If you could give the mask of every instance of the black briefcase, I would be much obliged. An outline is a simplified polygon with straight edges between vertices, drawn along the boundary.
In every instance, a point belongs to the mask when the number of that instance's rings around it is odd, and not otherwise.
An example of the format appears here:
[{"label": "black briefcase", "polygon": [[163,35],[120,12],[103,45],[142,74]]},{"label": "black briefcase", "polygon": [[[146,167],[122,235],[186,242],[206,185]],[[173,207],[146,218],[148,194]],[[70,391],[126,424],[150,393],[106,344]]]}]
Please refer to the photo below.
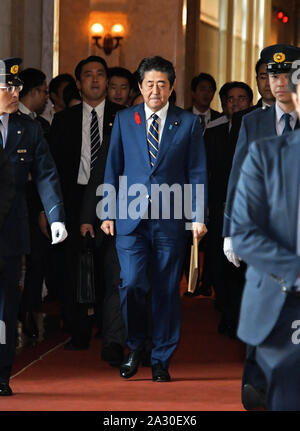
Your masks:
[{"label": "black briefcase", "polygon": [[78,271],[77,284],[77,302],[84,304],[91,304],[95,303],[95,291],[94,268],[93,245],[93,241],[88,233],[85,237],[82,238],[82,246],[81,250],[79,254]]}]

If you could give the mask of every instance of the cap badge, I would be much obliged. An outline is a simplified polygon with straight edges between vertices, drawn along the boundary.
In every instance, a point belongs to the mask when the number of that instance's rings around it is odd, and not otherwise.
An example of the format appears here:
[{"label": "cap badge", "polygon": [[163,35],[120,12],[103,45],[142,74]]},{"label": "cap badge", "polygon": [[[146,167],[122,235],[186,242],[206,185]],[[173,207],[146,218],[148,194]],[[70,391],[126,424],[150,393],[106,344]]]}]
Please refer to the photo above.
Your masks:
[{"label": "cap badge", "polygon": [[13,65],[10,70],[11,74],[17,74],[19,69],[19,66],[17,65]]},{"label": "cap badge", "polygon": [[283,61],[287,58],[286,57],[284,53],[275,53],[273,57],[273,58],[276,63],[280,63],[285,62]]}]

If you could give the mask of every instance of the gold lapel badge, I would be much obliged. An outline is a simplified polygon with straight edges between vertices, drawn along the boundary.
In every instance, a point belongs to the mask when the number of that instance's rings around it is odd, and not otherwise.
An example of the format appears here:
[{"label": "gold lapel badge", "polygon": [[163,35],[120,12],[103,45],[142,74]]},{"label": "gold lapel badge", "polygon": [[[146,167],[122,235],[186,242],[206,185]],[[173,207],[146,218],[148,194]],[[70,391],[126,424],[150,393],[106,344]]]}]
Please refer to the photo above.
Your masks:
[{"label": "gold lapel badge", "polygon": [[19,149],[18,148],[17,153],[22,154],[27,153],[27,149]]},{"label": "gold lapel badge", "polygon": [[274,61],[277,63],[281,63],[285,61],[286,57],[284,53],[275,53],[273,57]]}]

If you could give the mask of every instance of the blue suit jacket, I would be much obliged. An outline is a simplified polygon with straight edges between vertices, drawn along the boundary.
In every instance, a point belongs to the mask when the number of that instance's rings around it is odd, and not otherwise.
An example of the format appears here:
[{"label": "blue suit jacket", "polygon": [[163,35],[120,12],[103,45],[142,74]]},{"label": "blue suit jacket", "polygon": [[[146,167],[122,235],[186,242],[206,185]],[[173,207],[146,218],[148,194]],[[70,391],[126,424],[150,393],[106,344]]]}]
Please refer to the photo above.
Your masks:
[{"label": "blue suit jacket", "polygon": [[54,162],[50,154],[48,146],[39,123],[33,120],[28,116],[18,112],[9,116],[8,131],[7,139],[5,147],[5,151],[10,161],[15,179],[16,195],[14,203],[5,221],[0,233],[0,256],[17,256],[29,253],[30,249],[27,202],[26,202],[25,185],[28,179],[29,171],[35,182],[45,210],[49,223],[57,221],[64,221],[64,211],[59,181],[58,176]]},{"label": "blue suit jacket", "polygon": [[276,323],[287,296],[286,292],[292,289],[300,272],[300,258],[297,254],[297,226],[300,178],[300,130],[285,135],[256,142],[251,146],[242,168],[236,191],[232,213],[231,232],[234,250],[248,265],[245,288],[242,301],[238,335],[242,340],[251,345],[257,345],[263,342],[270,333]]},{"label": "blue suit jacket", "polygon": [[275,123],[275,104],[270,107],[271,108],[265,110],[261,108],[253,111],[243,117],[238,139],[233,160],[228,184],[226,202],[224,217],[223,233],[223,237],[227,237],[230,236],[230,223],[233,201],[236,187],[239,177],[242,164],[248,152],[248,148],[253,141],[264,138],[277,136]]},{"label": "blue suit jacket", "polygon": [[[117,214],[110,210],[105,215],[102,210],[102,219],[116,219],[116,230],[118,234],[125,235],[131,233],[140,222],[142,218],[126,217],[129,212],[124,217],[124,213],[132,207],[137,196],[130,196],[130,188],[141,186],[141,194],[139,198],[140,206],[140,214],[146,213],[151,200],[153,209],[154,204],[151,186],[165,184],[169,186],[176,184],[183,187],[184,184],[193,184],[191,200],[195,206],[196,196],[196,184],[204,184],[203,214],[206,214],[206,162],[204,144],[202,136],[202,131],[198,117],[182,109],[170,104],[160,144],[157,160],[153,168],[151,169],[147,144],[144,104],[142,104],[126,109],[117,113],[112,132],[110,146],[106,165],[104,183],[113,186],[117,193]],[[169,220],[162,220],[161,212],[169,206],[165,200],[159,201],[160,207],[159,218],[162,230],[167,234],[172,234],[184,228],[185,218],[177,219],[175,215],[171,209]],[[173,195],[170,201],[172,209],[174,202]],[[119,176],[123,176],[123,181],[119,184]],[[181,202],[183,208],[184,197],[182,195]],[[203,217],[196,221],[204,222]],[[118,210],[122,207],[122,213]]]}]

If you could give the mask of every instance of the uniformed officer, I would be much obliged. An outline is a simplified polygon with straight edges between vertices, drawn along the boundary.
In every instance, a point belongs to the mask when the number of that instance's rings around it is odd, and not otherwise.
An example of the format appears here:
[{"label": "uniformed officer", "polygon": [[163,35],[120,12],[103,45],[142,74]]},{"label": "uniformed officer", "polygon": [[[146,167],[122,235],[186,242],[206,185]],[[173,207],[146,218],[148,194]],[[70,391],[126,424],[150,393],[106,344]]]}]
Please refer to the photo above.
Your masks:
[{"label": "uniformed officer", "polygon": [[[253,142],[250,147],[246,158],[242,166],[233,204],[231,228],[234,250],[248,265],[246,281],[240,315],[238,335],[241,340],[255,347],[255,359],[263,370],[267,380],[266,391],[266,409],[274,411],[300,411],[300,380],[299,367],[300,361],[299,338],[300,276],[300,208],[299,201],[300,165],[300,129],[282,135]],[[300,87],[299,60],[290,75],[290,86],[297,113],[300,119]],[[283,53],[279,52],[275,57],[283,62]]]},{"label": "uniformed officer", "polygon": [[[289,74],[293,61],[300,59],[300,49],[294,46],[281,44],[265,47],[261,53],[261,59],[267,66],[271,91],[276,100],[275,104],[268,109],[257,109],[243,117],[242,123],[236,148],[231,171],[228,185],[223,229],[224,245],[224,252],[228,260],[239,267],[239,258],[234,252],[230,235],[231,223],[231,215],[236,186],[238,181],[242,164],[248,152],[248,148],[252,142],[261,138],[265,138],[279,136],[299,127],[299,122],[288,85]],[[242,398],[244,405],[247,409],[252,409],[252,407],[263,406],[261,400],[264,395],[265,389],[265,379],[263,374],[258,367],[255,358],[255,349],[248,346],[247,357],[244,370]]]},{"label": "uniformed officer", "polygon": [[18,58],[9,58],[0,61],[0,146],[4,148],[11,164],[16,186],[16,198],[0,232],[0,256],[3,260],[5,265],[4,269],[0,274],[0,320],[1,324],[0,351],[0,396],[13,395],[9,383],[15,350],[16,326],[19,302],[19,292],[18,283],[20,276],[21,256],[29,253],[29,231],[25,191],[25,186],[29,172],[35,182],[48,219],[51,226],[52,245],[62,241],[67,237],[64,221],[64,211],[59,181],[55,165],[51,156],[40,125],[29,117],[18,112],[19,93],[22,88],[22,82],[18,76],[19,66],[22,60]]}]

